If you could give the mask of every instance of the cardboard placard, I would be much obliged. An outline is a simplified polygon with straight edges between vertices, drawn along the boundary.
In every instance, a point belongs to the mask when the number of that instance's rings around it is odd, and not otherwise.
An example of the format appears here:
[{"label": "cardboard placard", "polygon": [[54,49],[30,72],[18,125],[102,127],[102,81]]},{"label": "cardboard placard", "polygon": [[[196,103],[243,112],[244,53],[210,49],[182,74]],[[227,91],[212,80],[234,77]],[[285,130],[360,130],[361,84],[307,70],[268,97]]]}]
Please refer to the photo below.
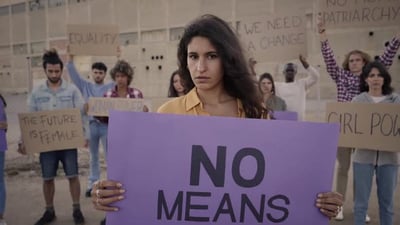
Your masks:
[{"label": "cardboard placard", "polygon": [[28,153],[34,153],[75,148],[84,146],[84,138],[81,113],[79,109],[65,109],[63,110],[58,110],[24,113],[18,114],[20,127],[23,141]]},{"label": "cardboard placard", "polygon": [[379,103],[375,104],[367,103],[328,103],[326,111],[326,121],[330,123],[340,123],[340,131],[339,146],[346,147],[360,148],[400,152],[400,104]]},{"label": "cardboard placard", "polygon": [[362,27],[370,27],[372,26],[377,27],[399,25],[400,23],[400,0],[381,0],[377,1],[357,0],[319,0],[320,11],[324,22],[328,28]]},{"label": "cardboard placard", "polygon": [[88,115],[95,116],[108,116],[110,110],[131,111],[137,112],[141,112],[145,111],[145,107],[147,107],[148,103],[146,103],[145,99],[122,98],[117,98],[95,97],[90,97],[88,101]]},{"label": "cardboard placard", "polygon": [[101,56],[117,56],[117,48],[119,45],[119,31],[118,26],[114,25],[100,25],[68,24],[67,27],[67,33],[69,44],[69,50],[71,54],[76,55]]},{"label": "cardboard placard", "polygon": [[252,57],[266,61],[280,62],[288,60],[297,59],[300,54],[306,55],[306,20],[305,15],[300,13],[297,11],[290,11],[286,12],[279,12],[279,14],[259,17],[243,18],[238,25],[238,31],[240,38],[243,43],[244,48]]}]

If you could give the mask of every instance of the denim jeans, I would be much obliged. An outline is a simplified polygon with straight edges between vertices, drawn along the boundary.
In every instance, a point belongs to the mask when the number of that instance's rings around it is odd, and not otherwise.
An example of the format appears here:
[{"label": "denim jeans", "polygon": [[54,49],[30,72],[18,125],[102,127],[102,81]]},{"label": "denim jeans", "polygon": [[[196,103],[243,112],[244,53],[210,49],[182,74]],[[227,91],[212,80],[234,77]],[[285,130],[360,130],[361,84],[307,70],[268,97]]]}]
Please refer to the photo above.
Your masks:
[{"label": "denim jeans", "polygon": [[90,138],[89,142],[90,154],[90,172],[89,176],[88,189],[92,188],[93,183],[100,179],[100,175],[99,152],[99,146],[100,140],[106,154],[107,152],[107,135],[108,125],[95,120],[91,120],[89,125],[90,129]]},{"label": "denim jeans", "polygon": [[4,175],[4,171],[5,155],[5,151],[0,151],[0,214],[3,214],[5,209],[6,197],[6,193]]},{"label": "denim jeans", "polygon": [[79,175],[78,168],[78,162],[77,149],[67,149],[65,150],[54,151],[44,152],[40,153],[40,158],[39,156],[41,167],[43,180],[50,180],[54,179],[57,175],[58,166],[60,161],[63,166],[64,172],[67,178],[75,177]]},{"label": "denim jeans", "polygon": [[376,178],[377,191],[379,206],[379,211],[380,225],[393,225],[393,212],[394,194],[397,182],[398,165],[384,165],[378,166],[370,164],[365,164],[353,162],[355,200],[354,205],[354,225],[366,225],[365,218],[367,212],[373,177],[375,172]]}]

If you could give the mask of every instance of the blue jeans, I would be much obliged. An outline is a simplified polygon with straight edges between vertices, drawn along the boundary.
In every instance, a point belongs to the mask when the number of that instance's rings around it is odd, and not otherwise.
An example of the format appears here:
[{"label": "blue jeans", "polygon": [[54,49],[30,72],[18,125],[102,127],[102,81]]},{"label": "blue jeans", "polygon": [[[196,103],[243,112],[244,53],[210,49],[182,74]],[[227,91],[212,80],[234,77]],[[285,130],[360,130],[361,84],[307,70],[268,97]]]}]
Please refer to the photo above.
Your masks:
[{"label": "blue jeans", "polygon": [[368,203],[370,195],[374,172],[376,175],[377,192],[379,205],[379,211],[380,225],[393,225],[393,212],[394,194],[397,182],[398,165],[384,165],[378,166],[370,164],[365,164],[353,162],[354,182],[354,194],[355,198],[354,207],[354,225],[366,225],[365,219],[368,207]]},{"label": "blue jeans", "polygon": [[58,166],[60,161],[62,163],[63,167],[66,177],[70,178],[75,177],[79,175],[78,170],[78,162],[77,149],[68,149],[64,150],[44,152],[40,153],[39,157],[42,171],[42,176],[44,180],[50,180],[54,179],[57,175]]},{"label": "blue jeans", "polygon": [[99,153],[99,142],[101,141],[102,146],[105,151],[106,154],[107,152],[107,135],[108,125],[104,123],[102,123],[96,120],[91,120],[89,124],[90,130],[90,138],[89,142],[90,154],[90,172],[89,176],[88,189],[92,188],[93,183],[100,179],[100,174]]},{"label": "blue jeans", "polygon": [[4,169],[5,155],[5,151],[0,151],[0,214],[3,214],[5,209],[6,197],[6,193],[4,177]]}]

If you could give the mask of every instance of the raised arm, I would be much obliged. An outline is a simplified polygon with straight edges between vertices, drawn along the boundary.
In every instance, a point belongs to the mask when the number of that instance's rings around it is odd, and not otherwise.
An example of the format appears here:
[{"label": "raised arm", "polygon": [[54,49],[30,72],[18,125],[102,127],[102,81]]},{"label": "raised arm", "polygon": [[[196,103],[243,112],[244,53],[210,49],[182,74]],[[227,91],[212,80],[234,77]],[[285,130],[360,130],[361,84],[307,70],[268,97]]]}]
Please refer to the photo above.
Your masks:
[{"label": "raised arm", "polygon": [[305,88],[308,89],[315,84],[318,80],[320,76],[319,72],[313,67],[309,65],[309,64],[304,56],[300,54],[299,57],[299,59],[303,66],[307,71],[308,72],[308,76],[305,78],[301,79],[302,82],[304,82]]},{"label": "raised arm", "polygon": [[69,46],[67,46],[67,52],[68,57],[67,60],[67,64],[66,66],[70,77],[72,81],[78,88],[81,92],[82,94],[86,86],[90,85],[90,82],[82,78],[78,72],[73,62],[73,58],[74,56],[70,53],[69,48]]},{"label": "raised arm", "polygon": [[257,61],[253,58],[249,58],[249,62],[247,63],[249,63],[249,67],[251,75],[256,76],[255,67],[254,69],[255,65],[256,63],[257,65]]},{"label": "raised arm", "polygon": [[388,45],[385,49],[384,53],[379,58],[381,62],[385,65],[387,69],[389,69],[393,62],[393,60],[400,46],[400,31],[399,31],[396,36],[392,38]]},{"label": "raised arm", "polygon": [[321,18],[318,18],[318,30],[320,38],[321,46],[321,50],[322,56],[323,56],[327,71],[333,80],[336,82],[338,81],[340,70],[344,69],[340,68],[335,59],[335,57],[333,51],[330,46],[327,38],[325,25],[323,23]]}]

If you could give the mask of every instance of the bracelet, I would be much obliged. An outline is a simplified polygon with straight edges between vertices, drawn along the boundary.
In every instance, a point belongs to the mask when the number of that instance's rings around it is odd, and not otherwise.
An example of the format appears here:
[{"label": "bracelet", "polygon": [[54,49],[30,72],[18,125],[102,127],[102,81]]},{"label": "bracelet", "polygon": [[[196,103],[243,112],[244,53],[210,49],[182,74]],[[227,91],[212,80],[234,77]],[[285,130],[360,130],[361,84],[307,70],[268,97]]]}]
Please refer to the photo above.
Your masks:
[{"label": "bracelet", "polygon": [[325,32],[327,30],[325,29],[321,29],[323,30],[319,30],[320,35],[321,34]]}]

